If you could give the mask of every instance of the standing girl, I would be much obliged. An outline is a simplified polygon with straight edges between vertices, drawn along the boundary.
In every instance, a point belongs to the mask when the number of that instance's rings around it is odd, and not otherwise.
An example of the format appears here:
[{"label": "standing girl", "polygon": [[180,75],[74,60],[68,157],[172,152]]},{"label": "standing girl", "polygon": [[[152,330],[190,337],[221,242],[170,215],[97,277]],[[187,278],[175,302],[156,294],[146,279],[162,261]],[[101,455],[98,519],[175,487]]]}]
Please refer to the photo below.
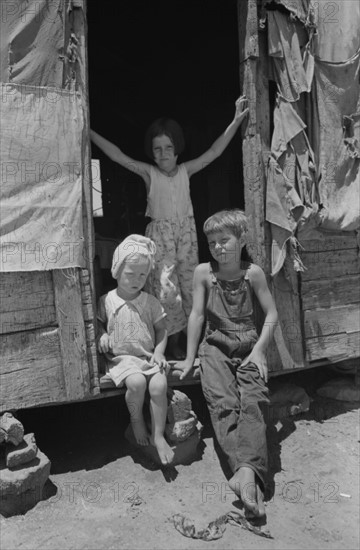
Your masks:
[{"label": "standing girl", "polygon": [[145,183],[147,194],[147,206],[146,215],[152,219],[146,229],[146,235],[156,243],[155,270],[149,275],[146,290],[159,299],[167,314],[167,323],[169,338],[169,352],[176,359],[184,359],[184,354],[179,345],[179,335],[186,327],[192,304],[192,280],[194,270],[198,263],[198,253],[196,229],[190,194],[189,178],[212,162],[221,155],[235,134],[248,112],[247,99],[243,95],[237,100],[234,118],[224,132],[207,151],[197,158],[178,165],[177,161],[185,146],[182,129],[175,120],[163,118],[156,120],[148,129],[145,139],[145,149],[148,156],[154,161],[156,166],[132,159],[126,155],[116,146],[92,130],[91,139],[109,158],[142,177]]}]

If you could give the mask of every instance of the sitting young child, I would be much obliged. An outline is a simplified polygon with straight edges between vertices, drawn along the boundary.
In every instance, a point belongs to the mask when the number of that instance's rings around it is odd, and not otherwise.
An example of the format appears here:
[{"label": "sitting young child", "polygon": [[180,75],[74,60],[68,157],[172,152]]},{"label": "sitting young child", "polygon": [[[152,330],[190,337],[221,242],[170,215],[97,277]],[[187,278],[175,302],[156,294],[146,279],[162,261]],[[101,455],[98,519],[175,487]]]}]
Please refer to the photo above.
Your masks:
[{"label": "sitting young child", "polygon": [[[204,232],[207,238],[213,262],[201,264],[195,269],[193,287],[193,305],[188,324],[187,349],[187,358],[180,366],[183,372],[180,378],[184,378],[192,369],[201,336],[203,323],[206,319],[205,335],[199,349],[201,382],[216,437],[227,459],[233,475],[229,481],[230,488],[242,499],[248,517],[265,517],[263,495],[267,472],[266,426],[262,411],[268,402],[266,352],[277,322],[277,312],[263,271],[260,267],[241,258],[242,250],[246,243],[247,219],[241,210],[218,211],[204,223]],[[261,333],[257,333],[254,316],[254,294],[266,316]]]},{"label": "sitting young child", "polygon": [[[117,280],[117,287],[100,298],[98,312],[99,330],[98,350],[106,355],[108,365],[107,372],[118,388],[125,383],[126,389],[125,397],[135,438],[139,445],[148,445],[150,441],[157,449],[161,462],[165,465],[172,462],[174,454],[164,437],[164,432],[167,413],[167,381],[166,374],[167,364],[164,354],[167,342],[167,334],[164,309],[156,298],[142,290],[149,274],[153,267],[156,247],[153,241],[140,235],[130,235],[115,249],[112,265],[112,276]],[[150,393],[151,437],[148,433],[143,415],[143,407],[146,389]]]}]

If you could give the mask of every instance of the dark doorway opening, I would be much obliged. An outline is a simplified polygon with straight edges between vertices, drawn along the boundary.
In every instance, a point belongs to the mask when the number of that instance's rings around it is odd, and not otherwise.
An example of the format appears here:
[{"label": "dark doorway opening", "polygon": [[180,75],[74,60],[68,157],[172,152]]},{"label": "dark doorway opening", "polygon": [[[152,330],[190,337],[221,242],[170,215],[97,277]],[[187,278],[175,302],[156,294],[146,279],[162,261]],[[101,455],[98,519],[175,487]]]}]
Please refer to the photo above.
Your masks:
[{"label": "dark doorway opening", "polygon": [[[143,143],[146,129],[155,118],[167,116],[177,119],[185,132],[186,148],[178,162],[195,158],[205,151],[233,119],[236,98],[240,95],[239,76],[239,54],[237,0],[180,0],[150,2],[141,0],[124,0],[117,2],[88,0],[87,14],[88,27],[90,117],[92,128],[117,145],[130,157],[149,162],[145,155]],[[108,159],[93,144],[92,157],[100,159],[103,200],[103,217],[94,218],[96,235],[106,238],[119,239],[132,232],[144,233],[148,221],[145,217],[146,199],[145,186],[141,178],[127,171]],[[191,178],[191,193],[198,233],[200,262],[208,258],[207,246],[202,233],[202,225],[207,217],[221,208],[244,206],[241,146],[240,130],[222,156],[206,168]]]}]

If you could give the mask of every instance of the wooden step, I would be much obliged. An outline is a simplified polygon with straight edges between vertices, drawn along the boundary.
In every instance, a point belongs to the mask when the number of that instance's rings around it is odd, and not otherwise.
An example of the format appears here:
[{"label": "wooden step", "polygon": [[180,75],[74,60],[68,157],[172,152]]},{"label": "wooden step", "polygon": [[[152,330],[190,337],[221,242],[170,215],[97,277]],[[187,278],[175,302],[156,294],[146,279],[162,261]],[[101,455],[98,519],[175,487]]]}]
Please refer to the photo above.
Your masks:
[{"label": "wooden step", "polygon": [[[200,364],[198,357],[194,363],[194,368],[191,374],[190,374],[183,380],[179,380],[182,371],[176,368],[178,361],[168,361],[171,368],[167,378],[169,387],[178,387],[183,386],[196,385],[200,384],[200,372],[199,368]],[[101,392],[110,392],[115,395],[124,394],[125,392],[125,387],[117,388],[112,380],[108,374],[106,374],[100,377],[100,388]]]}]

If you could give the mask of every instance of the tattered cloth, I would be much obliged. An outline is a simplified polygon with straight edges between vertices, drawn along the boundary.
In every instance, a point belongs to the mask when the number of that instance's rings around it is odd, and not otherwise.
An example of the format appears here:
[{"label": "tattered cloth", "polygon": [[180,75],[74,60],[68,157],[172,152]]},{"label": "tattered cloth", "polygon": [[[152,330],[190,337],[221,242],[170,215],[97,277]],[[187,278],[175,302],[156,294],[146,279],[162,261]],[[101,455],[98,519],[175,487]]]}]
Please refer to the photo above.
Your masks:
[{"label": "tattered cloth", "polygon": [[317,229],[325,231],[354,231],[360,227],[360,188],[359,184],[360,160],[360,37],[358,31],[360,24],[360,4],[351,2],[330,3],[302,0],[298,5],[302,9],[294,11],[294,4],[286,0],[276,0],[268,14],[268,47],[270,63],[269,77],[276,81],[278,90],[276,106],[274,112],[274,130],[271,147],[271,158],[267,169],[266,219],[270,224],[272,239],[272,276],[276,275],[282,267],[287,255],[292,252],[295,270],[303,270],[297,251],[296,235],[300,226],[303,230],[310,224]]},{"label": "tattered cloth", "polygon": [[228,523],[240,526],[250,531],[259,536],[271,539],[273,538],[268,530],[262,528],[254,525],[241,514],[235,511],[231,511],[210,522],[206,528],[197,530],[193,521],[181,514],[175,514],[170,519],[173,523],[176,529],[184,536],[195,539],[200,539],[206,541],[216,540],[222,537]]},{"label": "tattered cloth", "polygon": [[[37,86],[41,87],[62,88],[64,84],[64,66],[66,62],[64,52],[68,58],[67,45],[67,34],[65,30],[65,24],[69,17],[68,11],[73,3],[60,0],[35,0],[31,1],[14,0],[1,2],[1,36],[0,61],[0,82],[11,82],[16,84]],[[50,94],[47,98],[51,101]]]},{"label": "tattered cloth", "polygon": [[81,98],[78,93],[55,88],[48,88],[15,84],[1,84],[2,123],[0,157],[2,175],[0,217],[0,270],[9,272],[60,269],[72,267],[85,267],[82,210],[82,142],[83,120]]}]

